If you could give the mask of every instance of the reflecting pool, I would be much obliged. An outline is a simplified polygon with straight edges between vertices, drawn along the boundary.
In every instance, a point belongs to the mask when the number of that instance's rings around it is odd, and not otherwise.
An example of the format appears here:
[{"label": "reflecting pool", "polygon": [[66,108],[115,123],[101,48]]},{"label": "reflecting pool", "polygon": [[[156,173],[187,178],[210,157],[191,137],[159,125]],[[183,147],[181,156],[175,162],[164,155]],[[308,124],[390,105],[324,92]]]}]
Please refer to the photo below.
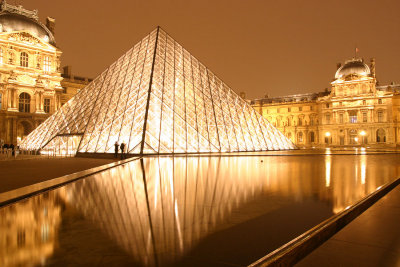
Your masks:
[{"label": "reflecting pool", "polygon": [[395,179],[400,174],[399,155],[395,154],[367,155],[330,155],[262,156],[168,157],[150,157],[136,160],[0,209],[0,266],[44,265],[55,266],[74,265],[151,266],[212,266],[247,265],[289,241],[319,223],[356,202],[382,185]]}]

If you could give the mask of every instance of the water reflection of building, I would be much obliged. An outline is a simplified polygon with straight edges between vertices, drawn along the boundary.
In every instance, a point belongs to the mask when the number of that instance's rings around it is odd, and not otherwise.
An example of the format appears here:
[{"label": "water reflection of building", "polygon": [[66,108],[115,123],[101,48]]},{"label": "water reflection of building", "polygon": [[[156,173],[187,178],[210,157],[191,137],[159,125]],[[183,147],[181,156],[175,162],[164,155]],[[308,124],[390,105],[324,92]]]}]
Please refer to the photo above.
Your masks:
[{"label": "water reflection of building", "polygon": [[[367,156],[352,157],[346,163],[338,162],[336,156],[321,157],[301,160],[295,157],[284,158],[280,157],[263,158],[263,162],[257,157],[235,157],[147,158],[142,165],[139,160],[99,174],[92,178],[76,182],[67,188],[69,199],[65,201],[83,214],[85,218],[98,225],[109,238],[114,241],[130,255],[145,265],[164,265],[177,261],[193,249],[204,239],[213,233],[278,209],[284,204],[271,201],[263,205],[255,213],[248,212],[247,205],[256,201],[264,194],[271,194],[295,202],[309,201],[314,198],[326,202],[327,208],[336,213],[359,200],[396,175],[398,171],[381,175],[382,171],[373,160],[368,166]],[[236,216],[246,210],[246,216]],[[325,165],[326,169],[320,168]]]},{"label": "water reflection of building", "polygon": [[[85,252],[77,248],[92,249],[93,243],[98,243],[97,251],[89,256],[99,260],[97,254],[116,246],[126,252],[116,257],[126,257],[145,266],[160,266],[177,262],[193,250],[210,235],[289,206],[307,202],[304,209],[310,209],[309,202],[319,203],[317,212],[321,212],[321,206],[326,207],[327,214],[337,213],[375,190],[379,186],[398,176],[400,168],[390,168],[381,164],[382,157],[392,166],[396,166],[398,159],[392,156],[373,155],[343,156],[331,155],[325,156],[307,155],[308,156],[272,157],[244,156],[240,157],[157,157],[133,161],[75,182],[55,190],[0,209],[0,266],[20,266],[50,263],[54,265],[66,263],[64,254],[68,253],[67,259],[75,259]],[[65,223],[65,227],[60,227],[61,220]],[[84,242],[82,246],[73,242]],[[264,229],[271,232],[278,229]],[[76,238],[78,234],[85,238]],[[117,258],[123,262],[127,259]],[[91,242],[85,240],[88,236]]]},{"label": "water reflection of building", "polygon": [[0,209],[0,266],[28,266],[43,265],[48,257],[52,255],[55,249],[58,228],[61,221],[61,207],[53,191],[27,200],[26,200],[4,208]]},{"label": "water reflection of building", "polygon": [[61,50],[57,47],[54,35],[55,22],[53,18],[47,17],[45,25],[40,22],[37,10],[29,11],[20,6],[10,5],[3,0],[0,5],[0,142],[15,143],[28,134],[72,97],[77,91],[88,83],[89,79],[71,75],[68,71],[61,75],[60,64]]},{"label": "water reflection of building", "polygon": [[331,91],[309,94],[301,94],[282,97],[258,99],[252,101],[252,105],[299,147],[324,146],[394,146],[400,143],[399,130],[397,124],[400,118],[399,105],[400,85],[377,86],[375,70],[375,59],[371,59],[370,67],[361,59],[353,59],[346,61],[344,65],[338,64],[334,80],[331,84]]}]

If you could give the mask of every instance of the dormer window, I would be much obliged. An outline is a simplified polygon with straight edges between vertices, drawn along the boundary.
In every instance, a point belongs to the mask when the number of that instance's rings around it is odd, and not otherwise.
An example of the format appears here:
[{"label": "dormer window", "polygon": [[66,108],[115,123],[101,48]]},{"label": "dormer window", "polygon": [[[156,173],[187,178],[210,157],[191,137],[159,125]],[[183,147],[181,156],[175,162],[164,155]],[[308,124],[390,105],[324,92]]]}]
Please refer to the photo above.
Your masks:
[{"label": "dormer window", "polygon": [[28,67],[29,63],[28,64],[29,60],[29,57],[27,53],[26,52],[22,52],[20,55],[20,66],[24,67]]}]

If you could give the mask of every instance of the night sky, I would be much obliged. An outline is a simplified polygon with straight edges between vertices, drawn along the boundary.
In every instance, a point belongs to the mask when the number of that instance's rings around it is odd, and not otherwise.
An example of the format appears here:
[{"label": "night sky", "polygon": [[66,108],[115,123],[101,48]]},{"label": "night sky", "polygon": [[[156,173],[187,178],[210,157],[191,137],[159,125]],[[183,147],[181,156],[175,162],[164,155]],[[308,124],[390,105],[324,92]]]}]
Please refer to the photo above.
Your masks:
[{"label": "night sky", "polygon": [[141,1],[63,0],[52,1],[46,0],[9,0],[8,3],[22,5],[28,9],[38,9],[41,22],[48,16],[56,18],[56,38],[57,44],[63,52],[62,65],[71,65],[73,74],[93,78],[152,30],[159,25],[185,48],[237,92],[245,91],[248,98],[260,98],[267,94],[274,96],[321,91],[330,86],[336,70],[336,64],[354,56],[355,45],[359,50],[359,56],[364,58],[369,64],[370,57],[375,57],[377,76],[380,84],[387,84],[392,81],[400,82],[400,0],[326,1],[317,0],[291,1],[220,0]]}]

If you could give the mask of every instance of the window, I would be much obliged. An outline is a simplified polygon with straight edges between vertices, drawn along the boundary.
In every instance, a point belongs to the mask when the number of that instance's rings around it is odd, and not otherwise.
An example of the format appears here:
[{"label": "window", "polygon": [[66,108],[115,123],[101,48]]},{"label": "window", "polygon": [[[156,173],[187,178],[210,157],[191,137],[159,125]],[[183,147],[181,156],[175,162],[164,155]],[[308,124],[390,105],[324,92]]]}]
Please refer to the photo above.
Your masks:
[{"label": "window", "polygon": [[28,67],[29,56],[28,55],[26,52],[22,52],[20,55],[20,66],[24,67]]},{"label": "window", "polygon": [[339,123],[342,124],[344,123],[344,116],[342,112],[340,115],[339,113]]},{"label": "window", "polygon": [[363,118],[363,122],[367,122],[367,112],[363,112],[362,114]]},{"label": "window", "polygon": [[302,107],[299,107],[299,111],[302,111]]},{"label": "window", "polygon": [[304,133],[300,132],[298,134],[298,143],[302,143],[303,141],[303,134]]},{"label": "window", "polygon": [[377,112],[378,118],[378,122],[383,122],[383,111],[379,111]]},{"label": "window", "polygon": [[289,112],[291,112],[291,108],[289,106],[288,111]]},{"label": "window", "polygon": [[325,116],[326,124],[330,124],[330,114],[326,114]]},{"label": "window", "polygon": [[349,117],[350,123],[357,123],[357,111],[349,111]]},{"label": "window", "polygon": [[310,119],[310,124],[311,126],[314,125],[314,117],[311,116]]},{"label": "window", "polygon": [[329,108],[329,104],[326,104],[326,108]]},{"label": "window", "polygon": [[344,104],[341,102],[339,102],[339,106],[342,106]]},{"label": "window", "polygon": [[366,100],[363,100],[363,105],[366,105]]},{"label": "window", "polygon": [[43,60],[43,70],[47,72],[50,72],[51,70],[51,60],[49,56],[45,56]]},{"label": "window", "polygon": [[46,113],[50,113],[50,99],[46,98],[44,100],[44,110]]},{"label": "window", "polygon": [[310,132],[310,143],[314,143],[315,141],[315,136],[314,132]]},{"label": "window", "polygon": [[298,118],[298,126],[302,126],[303,123],[302,118]]},{"label": "window", "polygon": [[376,132],[376,141],[377,143],[386,142],[386,134],[384,129],[378,129]]},{"label": "window", "polygon": [[18,230],[17,233],[17,246],[19,247],[23,247],[25,244],[25,231],[23,230]]},{"label": "window", "polygon": [[287,125],[290,126],[291,126],[291,119],[289,117],[287,120]]},{"label": "window", "polygon": [[378,104],[382,104],[382,99],[378,99]]},{"label": "window", "polygon": [[31,98],[29,94],[25,93],[21,93],[19,97],[19,112],[30,112],[30,102]]},{"label": "window", "polygon": [[313,106],[310,106],[310,110],[312,111],[313,110]]}]

